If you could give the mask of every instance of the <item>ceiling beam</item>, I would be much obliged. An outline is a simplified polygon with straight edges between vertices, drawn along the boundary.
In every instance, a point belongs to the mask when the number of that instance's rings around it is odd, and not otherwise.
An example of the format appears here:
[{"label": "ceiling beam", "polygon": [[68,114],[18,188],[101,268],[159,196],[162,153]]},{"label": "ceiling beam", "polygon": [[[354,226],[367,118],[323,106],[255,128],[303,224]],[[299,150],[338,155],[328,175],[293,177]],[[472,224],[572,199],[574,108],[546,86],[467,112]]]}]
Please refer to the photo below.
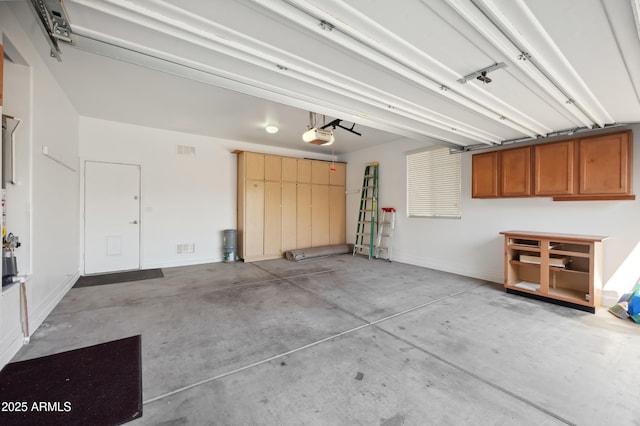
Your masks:
[{"label": "ceiling beam", "polygon": [[[356,117],[365,114],[371,120],[380,119],[381,111],[390,116],[398,115],[422,124],[433,127],[477,141],[489,144],[499,143],[501,138],[453,119],[347,76],[341,74],[262,42],[161,1],[152,2],[159,7],[153,11],[135,4],[109,1],[96,3],[85,0],[71,0],[75,3],[163,33],[197,46],[224,54],[272,72],[276,70],[303,83],[312,85],[342,97],[346,96],[375,109],[361,112]],[[144,53],[150,50],[144,46],[125,46],[124,41],[110,35],[102,34],[74,24],[74,33]],[[423,135],[440,139],[444,137],[422,130]],[[461,145],[457,140],[445,138],[445,141]],[[192,64],[202,69],[207,67],[203,64]],[[157,52],[151,56],[162,57],[163,53]],[[258,85],[262,84],[254,80],[251,84]],[[234,76],[237,81],[242,77]]]},{"label": "ceiling beam", "polygon": [[[310,2],[297,0],[288,0],[284,2],[269,0],[253,0],[258,4],[270,11],[300,26],[325,38],[331,43],[336,44],[358,55],[362,58],[385,68],[396,75],[422,87],[457,104],[531,137],[545,133],[545,128],[529,118],[524,118],[525,114],[503,104],[498,106],[489,104],[486,97],[482,100],[460,89],[451,87],[430,75],[409,56],[417,57],[446,73],[449,81],[456,81],[458,75],[384,27],[343,2],[333,2],[331,13],[314,5]],[[388,48],[377,42],[375,37],[353,27],[355,22],[361,23],[379,39],[392,40],[400,47],[412,54],[402,55],[398,53],[400,49]]]},{"label": "ceiling beam", "polygon": [[[584,125],[590,127],[597,126],[602,127],[614,121],[598,101],[549,36],[535,16],[522,0],[513,0],[508,6],[516,8],[521,18],[517,25],[510,20],[502,7],[492,0],[445,0],[455,10],[483,36],[495,46],[514,64]],[[528,37],[522,36],[526,29]]]}]

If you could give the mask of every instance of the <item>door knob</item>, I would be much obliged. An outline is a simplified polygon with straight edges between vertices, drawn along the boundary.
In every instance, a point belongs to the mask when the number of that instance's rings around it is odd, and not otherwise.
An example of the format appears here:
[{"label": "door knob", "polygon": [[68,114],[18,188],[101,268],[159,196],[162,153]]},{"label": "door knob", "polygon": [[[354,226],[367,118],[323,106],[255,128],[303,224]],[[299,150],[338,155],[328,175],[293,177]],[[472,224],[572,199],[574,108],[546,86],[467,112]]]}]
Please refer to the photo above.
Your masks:
[{"label": "door knob", "polygon": [[136,220],[133,221],[128,223],[133,224],[138,224],[138,221]]}]

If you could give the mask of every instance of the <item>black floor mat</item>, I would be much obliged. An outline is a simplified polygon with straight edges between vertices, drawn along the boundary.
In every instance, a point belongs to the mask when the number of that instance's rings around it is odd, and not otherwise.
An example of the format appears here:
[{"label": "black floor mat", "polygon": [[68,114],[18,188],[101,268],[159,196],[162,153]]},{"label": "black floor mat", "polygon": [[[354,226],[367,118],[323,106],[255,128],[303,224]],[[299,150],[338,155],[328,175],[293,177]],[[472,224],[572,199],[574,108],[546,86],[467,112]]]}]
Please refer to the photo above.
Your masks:
[{"label": "black floor mat", "polygon": [[164,277],[163,273],[161,269],[149,269],[147,270],[143,270],[122,272],[94,275],[81,276],[76,283],[73,288],[77,288],[100,285],[136,281]]},{"label": "black floor mat", "polygon": [[139,335],[96,345],[6,365],[0,374],[0,425],[120,425],[142,416],[141,336]]}]

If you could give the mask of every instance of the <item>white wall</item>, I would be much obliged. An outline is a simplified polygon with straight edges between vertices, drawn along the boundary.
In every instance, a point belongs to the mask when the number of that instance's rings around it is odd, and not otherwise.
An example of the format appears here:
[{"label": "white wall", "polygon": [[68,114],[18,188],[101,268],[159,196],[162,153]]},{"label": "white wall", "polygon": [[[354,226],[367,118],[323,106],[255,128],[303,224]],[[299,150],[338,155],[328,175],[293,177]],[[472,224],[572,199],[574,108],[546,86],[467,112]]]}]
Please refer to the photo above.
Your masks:
[{"label": "white wall", "polygon": [[[17,116],[24,120],[16,134],[19,143],[18,170],[19,183],[8,190],[8,229],[20,237],[24,245],[15,252],[19,259],[20,274],[27,274],[27,293],[30,333],[33,333],[77,279],[78,273],[79,174],[42,154],[42,146],[47,146],[50,154],[60,161],[77,169],[78,129],[78,115],[50,73],[38,50],[48,50],[46,43],[40,34],[41,44],[34,45],[8,6],[0,2],[0,31],[3,41],[9,40],[25,65],[10,65],[4,82],[5,92],[3,113]],[[20,326],[19,293],[14,286],[2,292],[2,321],[0,332],[0,366],[9,361],[23,343]],[[33,21],[32,30],[40,31]]]},{"label": "white wall", "polygon": [[[164,267],[222,261],[223,230],[236,228],[236,172],[237,156],[231,151],[240,150],[262,152],[299,157],[310,157],[308,152],[287,150],[247,143],[181,133],[85,117],[80,118],[80,156],[83,163],[87,160],[141,165],[141,268]],[[195,146],[196,156],[177,156],[177,145]],[[195,243],[195,253],[177,254],[177,244]],[[330,156],[317,155],[313,158],[330,160]]]},{"label": "white wall", "polygon": [[[604,274],[605,288],[603,305],[615,303],[619,295],[629,290],[640,275],[640,201],[589,201],[555,202],[548,198],[471,199],[471,152],[462,155],[462,219],[408,218],[406,214],[406,152],[420,148],[420,143],[403,139],[397,141],[341,156],[341,160],[348,162],[347,185],[352,192],[347,199],[347,232],[348,240],[355,235],[359,194],[365,164],[372,161],[380,161],[380,207],[396,207],[398,212],[393,244],[393,260],[461,274],[500,283],[503,283],[503,236],[498,232],[508,230],[523,230],[609,236],[604,245]],[[640,126],[634,126],[634,188],[640,188]]]}]

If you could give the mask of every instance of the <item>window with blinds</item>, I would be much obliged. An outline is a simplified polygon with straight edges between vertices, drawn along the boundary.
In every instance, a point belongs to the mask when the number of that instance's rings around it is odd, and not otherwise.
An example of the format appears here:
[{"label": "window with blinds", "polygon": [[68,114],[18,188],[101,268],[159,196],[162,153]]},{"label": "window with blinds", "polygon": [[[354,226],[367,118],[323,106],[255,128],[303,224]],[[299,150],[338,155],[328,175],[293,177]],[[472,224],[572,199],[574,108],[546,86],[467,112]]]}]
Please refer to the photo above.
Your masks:
[{"label": "window with blinds", "polygon": [[461,218],[461,154],[450,154],[449,148],[436,148],[407,154],[407,209],[409,217],[428,217]]}]

